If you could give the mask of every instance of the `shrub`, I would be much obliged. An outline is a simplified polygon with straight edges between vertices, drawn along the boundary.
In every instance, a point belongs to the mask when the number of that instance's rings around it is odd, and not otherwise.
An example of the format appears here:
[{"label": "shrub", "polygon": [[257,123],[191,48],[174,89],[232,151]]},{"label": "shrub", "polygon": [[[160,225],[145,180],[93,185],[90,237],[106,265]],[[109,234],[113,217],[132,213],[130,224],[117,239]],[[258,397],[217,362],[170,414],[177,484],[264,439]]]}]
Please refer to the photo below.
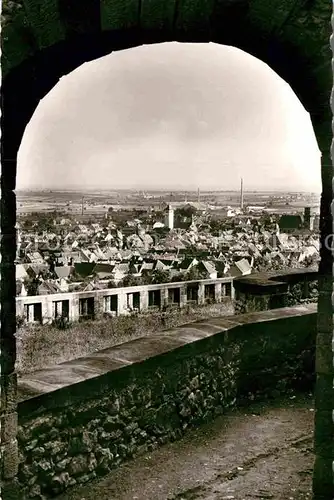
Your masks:
[{"label": "shrub", "polygon": [[62,316],[57,318],[51,323],[58,329],[61,330],[65,330],[69,328],[71,326],[69,321],[67,317]]},{"label": "shrub", "polygon": [[24,316],[20,315],[17,315],[16,318],[16,328],[17,330],[21,328],[25,323],[25,320]]}]

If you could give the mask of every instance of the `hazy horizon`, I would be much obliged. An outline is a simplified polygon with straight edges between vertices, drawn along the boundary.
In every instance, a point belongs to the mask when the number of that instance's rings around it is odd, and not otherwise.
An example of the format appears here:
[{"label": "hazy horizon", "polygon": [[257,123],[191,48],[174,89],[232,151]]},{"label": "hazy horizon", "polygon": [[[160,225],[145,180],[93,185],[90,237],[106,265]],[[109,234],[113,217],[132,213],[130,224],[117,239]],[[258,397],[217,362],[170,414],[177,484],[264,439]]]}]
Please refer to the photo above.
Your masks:
[{"label": "hazy horizon", "polygon": [[235,48],[212,44],[184,44],[175,42],[144,46],[113,53],[98,60],[87,63],[63,78],[40,103],[24,135],[18,157],[17,189],[60,189],[68,187],[82,189],[84,185],[94,189],[118,189],[192,191],[196,190],[237,191],[240,187],[240,177],[244,178],[244,190],[321,193],[320,155],[309,115],[286,82],[279,78],[266,64]]},{"label": "hazy horizon", "polygon": [[[181,193],[193,193],[197,195],[198,189],[187,189],[183,188],[150,186],[149,187],[141,186],[143,187],[137,186],[132,188],[124,186],[122,187],[114,187],[107,188],[104,186],[95,186],[90,187],[84,186],[75,186],[60,187],[44,186],[46,187],[33,186],[17,188],[15,192],[30,191],[41,191],[39,192],[48,191],[56,192],[93,191],[98,190],[102,192],[125,191],[139,192],[138,191],[146,192]],[[254,193],[252,192],[264,193],[268,192],[273,193],[282,193],[289,194],[287,193],[302,194],[320,194],[315,191],[296,190],[281,189],[277,188],[277,189],[243,188],[243,193]],[[233,189],[219,190],[215,188],[199,188],[201,193],[240,193],[240,188]]]}]

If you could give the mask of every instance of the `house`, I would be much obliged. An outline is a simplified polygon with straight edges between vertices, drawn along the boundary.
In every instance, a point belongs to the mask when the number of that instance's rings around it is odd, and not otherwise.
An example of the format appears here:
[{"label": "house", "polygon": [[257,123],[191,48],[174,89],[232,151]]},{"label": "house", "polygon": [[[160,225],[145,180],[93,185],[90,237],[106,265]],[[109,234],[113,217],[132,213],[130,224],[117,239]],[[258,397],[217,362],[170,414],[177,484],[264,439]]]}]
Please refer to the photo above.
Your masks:
[{"label": "house", "polygon": [[202,261],[198,263],[197,268],[201,275],[204,275],[204,279],[217,279],[217,271],[215,266],[213,262],[209,261]]},{"label": "house", "polygon": [[302,262],[307,259],[311,257],[317,257],[319,256],[319,252],[318,251],[314,245],[310,245],[303,248],[298,260],[300,262]]},{"label": "house", "polygon": [[204,212],[207,210],[207,206],[203,203],[199,202],[189,202],[185,204],[181,207],[185,210],[189,210],[194,209],[199,212]]},{"label": "house", "polygon": [[70,283],[69,279],[64,278],[60,278],[56,283],[58,286],[61,292],[65,293],[70,291]]},{"label": "house", "polygon": [[124,277],[128,275],[130,270],[130,267],[128,263],[122,263],[120,264],[116,264],[114,267],[112,277],[113,275],[113,280],[117,283],[121,281]]},{"label": "house", "polygon": [[77,278],[81,279],[85,279],[90,276],[93,276],[93,272],[96,264],[91,262],[82,262],[78,263],[74,263],[74,274]]},{"label": "house", "polygon": [[165,227],[165,224],[161,223],[163,222],[158,222],[158,221],[153,224],[153,229],[160,229]]},{"label": "house", "polygon": [[161,271],[165,271],[171,269],[173,264],[173,261],[168,261],[163,262],[162,260],[158,259],[155,264],[154,270],[157,271],[157,270]]},{"label": "house", "polygon": [[186,258],[182,260],[178,267],[180,271],[184,272],[188,272],[193,266],[197,266],[198,262],[199,261],[195,258]]},{"label": "house", "polygon": [[153,262],[143,262],[141,266],[139,268],[138,272],[141,274],[147,272],[145,273],[153,272],[153,271],[155,268],[155,263]]},{"label": "house", "polygon": [[258,249],[255,244],[251,243],[249,243],[248,246],[248,251],[251,256],[254,256],[254,258],[259,258],[261,255],[260,251]]},{"label": "house", "polygon": [[75,291],[86,292],[88,292],[96,290],[102,290],[106,288],[106,286],[102,284],[92,281],[88,283],[81,283],[76,285]]},{"label": "house", "polygon": [[16,267],[16,280],[18,280],[22,281],[27,278],[28,278],[28,274],[23,264],[17,264]]},{"label": "house", "polygon": [[98,247],[100,246],[95,246],[97,247],[93,249],[92,252],[96,257],[98,261],[105,260],[105,255],[103,251]]},{"label": "house", "polygon": [[83,262],[96,262],[98,259],[96,255],[87,249],[85,249],[81,248],[80,251],[81,257]]},{"label": "house", "polygon": [[16,296],[24,297],[27,296],[27,291],[23,282],[24,281],[17,280],[16,283]]},{"label": "house", "polygon": [[61,290],[58,285],[49,281],[41,281],[43,282],[38,285],[38,295],[43,295],[56,294],[61,293]]},{"label": "house", "polygon": [[229,269],[229,265],[227,261],[223,260],[219,260],[221,261],[215,261],[215,267],[217,271],[217,277],[222,277],[226,275]]},{"label": "house", "polygon": [[119,254],[123,262],[124,261],[130,261],[133,257],[133,252],[130,250],[119,250]]},{"label": "house", "polygon": [[230,276],[236,277],[243,276],[251,274],[252,268],[250,264],[247,259],[241,259],[240,261],[236,261],[230,268],[228,272]]},{"label": "house", "polygon": [[26,267],[26,271],[30,278],[34,278],[38,276],[42,275],[48,272],[49,268],[47,264],[35,265],[30,264],[30,265]]},{"label": "house", "polygon": [[127,246],[130,248],[140,248],[144,247],[144,243],[142,239],[138,235],[134,234],[131,235],[126,238],[126,240]]},{"label": "house", "polygon": [[64,250],[57,259],[58,264],[63,264],[64,266],[71,265],[75,262],[81,262],[80,253],[81,252]]},{"label": "house", "polygon": [[151,235],[150,235],[146,233],[140,236],[140,237],[143,243],[144,248],[147,250],[154,244],[154,240]]},{"label": "house", "polygon": [[103,253],[104,253],[105,260],[121,260],[121,255],[119,251],[116,247],[112,246],[114,247],[109,247],[105,249],[104,249]]},{"label": "house", "polygon": [[71,277],[75,270],[75,267],[71,266],[55,266],[54,270],[55,276],[56,274],[56,279],[67,279]]},{"label": "house", "polygon": [[109,233],[108,232],[104,239],[105,242],[108,243],[109,243],[114,240],[114,237]]},{"label": "house", "polygon": [[33,264],[43,264],[44,262],[44,260],[42,256],[39,252],[30,252],[32,253],[27,253],[26,256],[29,262]]},{"label": "house", "polygon": [[94,276],[99,280],[109,279],[113,279],[113,275],[115,266],[110,264],[102,263],[97,263],[94,268],[93,271]]},{"label": "house", "polygon": [[71,280],[71,278],[74,274],[74,267],[72,266],[56,266],[54,269],[54,273],[56,281],[55,282],[58,286],[62,293],[63,292],[67,292],[69,291],[69,287]]}]

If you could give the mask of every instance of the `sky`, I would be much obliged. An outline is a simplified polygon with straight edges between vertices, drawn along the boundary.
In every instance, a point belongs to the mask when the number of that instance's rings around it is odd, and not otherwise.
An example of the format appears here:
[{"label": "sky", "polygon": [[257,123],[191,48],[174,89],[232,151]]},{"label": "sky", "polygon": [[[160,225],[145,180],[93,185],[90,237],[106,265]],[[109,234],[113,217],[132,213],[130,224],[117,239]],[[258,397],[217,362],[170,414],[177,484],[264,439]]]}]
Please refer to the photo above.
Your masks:
[{"label": "sky", "polygon": [[61,78],[59,82],[40,103],[26,129],[20,148],[18,160],[17,189],[34,188],[123,188],[210,189],[221,190],[238,189],[243,176],[245,189],[304,191],[321,192],[320,155],[309,115],[288,84],[261,61],[236,48],[214,44],[186,44],[174,42],[139,47],[117,52],[83,65],[68,75]]}]

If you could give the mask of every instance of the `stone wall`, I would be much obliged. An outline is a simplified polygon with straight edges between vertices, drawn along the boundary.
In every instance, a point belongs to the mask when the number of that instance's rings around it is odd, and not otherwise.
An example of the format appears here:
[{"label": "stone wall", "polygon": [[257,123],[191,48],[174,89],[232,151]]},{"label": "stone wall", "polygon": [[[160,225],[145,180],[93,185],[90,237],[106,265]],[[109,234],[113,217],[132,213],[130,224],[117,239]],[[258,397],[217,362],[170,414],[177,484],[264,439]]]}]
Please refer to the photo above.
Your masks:
[{"label": "stone wall", "polygon": [[18,439],[20,451],[19,479],[23,489],[22,498],[40,499],[55,496],[71,486],[83,483],[106,473],[130,458],[181,437],[187,428],[212,419],[232,406],[259,397],[274,397],[293,388],[310,389],[313,383],[316,326],[316,307],[311,305],[226,318],[211,318],[106,349],[88,357],[64,363],[22,378],[19,382],[19,426]]},{"label": "stone wall", "polygon": [[235,296],[235,314],[241,314],[246,313],[292,306],[300,304],[316,302],[318,297],[318,290],[317,271],[306,270],[296,270],[279,274],[274,272],[270,273],[258,273],[234,280]]}]

